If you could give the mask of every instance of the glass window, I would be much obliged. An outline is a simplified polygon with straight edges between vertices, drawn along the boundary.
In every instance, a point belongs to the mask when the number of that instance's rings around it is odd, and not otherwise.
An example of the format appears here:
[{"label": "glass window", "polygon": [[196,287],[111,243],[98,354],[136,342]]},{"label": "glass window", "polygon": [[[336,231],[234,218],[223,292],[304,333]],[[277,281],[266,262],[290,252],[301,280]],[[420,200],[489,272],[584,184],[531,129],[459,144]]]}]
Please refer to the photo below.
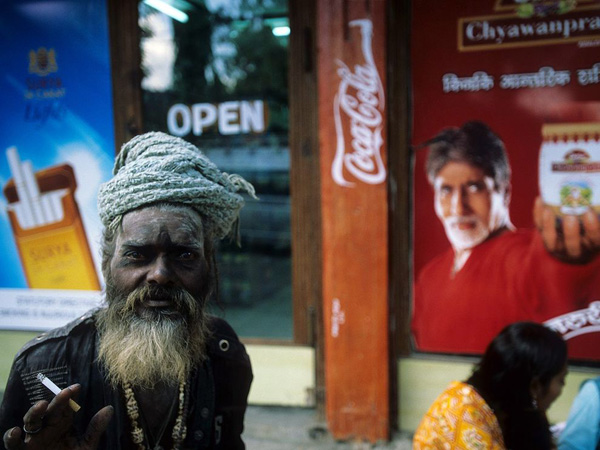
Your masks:
[{"label": "glass window", "polygon": [[142,83],[144,131],[163,131],[183,138],[198,146],[225,172],[239,174],[255,185],[259,201],[246,197],[246,205],[241,214],[241,247],[224,241],[219,249],[220,306],[213,307],[214,313],[225,317],[242,337],[292,339],[290,208],[290,161],[288,139],[288,42],[289,28],[287,0],[185,0],[145,0],[139,3],[139,24],[142,31],[141,45],[143,77]]}]

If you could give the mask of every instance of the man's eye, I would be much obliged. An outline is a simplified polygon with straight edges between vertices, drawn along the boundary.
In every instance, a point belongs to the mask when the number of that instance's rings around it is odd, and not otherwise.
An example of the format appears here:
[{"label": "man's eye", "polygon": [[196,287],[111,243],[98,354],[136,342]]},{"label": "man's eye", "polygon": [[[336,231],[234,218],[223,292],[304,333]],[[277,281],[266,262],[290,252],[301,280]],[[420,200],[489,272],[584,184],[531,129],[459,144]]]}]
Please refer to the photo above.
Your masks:
[{"label": "man's eye", "polygon": [[185,251],[187,252],[183,252],[179,253],[178,257],[181,261],[182,260],[188,261],[193,260],[196,258],[196,254],[193,252]]},{"label": "man's eye", "polygon": [[446,186],[443,186],[439,188],[440,195],[445,196],[450,195],[452,190],[450,187]]},{"label": "man's eye", "polygon": [[130,251],[125,254],[125,256],[128,258],[134,260],[140,260],[144,258],[144,254],[142,252],[136,251]]},{"label": "man's eye", "polygon": [[480,192],[484,190],[484,186],[475,183],[473,184],[468,185],[468,191],[471,193],[476,193]]}]

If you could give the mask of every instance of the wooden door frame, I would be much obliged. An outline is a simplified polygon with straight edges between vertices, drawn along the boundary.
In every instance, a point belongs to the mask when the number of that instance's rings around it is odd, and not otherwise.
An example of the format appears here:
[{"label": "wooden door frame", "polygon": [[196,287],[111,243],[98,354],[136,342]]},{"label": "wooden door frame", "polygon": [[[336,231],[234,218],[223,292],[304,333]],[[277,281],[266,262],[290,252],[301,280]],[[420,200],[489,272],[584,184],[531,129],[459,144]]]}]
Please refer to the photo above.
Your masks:
[{"label": "wooden door frame", "polygon": [[398,379],[398,359],[412,354],[410,326],[412,295],[412,267],[411,260],[412,236],[411,203],[412,181],[412,152],[409,144],[412,120],[411,112],[410,77],[410,0],[389,1],[388,28],[388,85],[389,131],[388,135],[389,151],[388,167],[389,171],[388,189],[389,207],[389,256],[390,285],[389,289],[390,325],[390,405],[391,423],[397,426],[399,405],[402,400],[399,396]]}]

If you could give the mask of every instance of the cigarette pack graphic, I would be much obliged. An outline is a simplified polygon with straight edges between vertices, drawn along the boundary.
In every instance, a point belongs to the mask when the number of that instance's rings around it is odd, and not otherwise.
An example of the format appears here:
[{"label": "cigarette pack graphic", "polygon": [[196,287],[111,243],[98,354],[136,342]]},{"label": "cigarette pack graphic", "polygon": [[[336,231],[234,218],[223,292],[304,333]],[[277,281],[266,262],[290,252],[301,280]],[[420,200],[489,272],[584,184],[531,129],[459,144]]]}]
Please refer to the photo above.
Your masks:
[{"label": "cigarette pack graphic", "polygon": [[64,289],[99,290],[100,286],[79,210],[74,195],[76,188],[76,182],[72,166],[65,164],[51,167],[34,173],[30,161],[21,162],[16,147],[11,147],[6,151],[12,176],[4,187],[4,194],[8,202],[8,215],[26,278],[29,287],[37,289]]}]

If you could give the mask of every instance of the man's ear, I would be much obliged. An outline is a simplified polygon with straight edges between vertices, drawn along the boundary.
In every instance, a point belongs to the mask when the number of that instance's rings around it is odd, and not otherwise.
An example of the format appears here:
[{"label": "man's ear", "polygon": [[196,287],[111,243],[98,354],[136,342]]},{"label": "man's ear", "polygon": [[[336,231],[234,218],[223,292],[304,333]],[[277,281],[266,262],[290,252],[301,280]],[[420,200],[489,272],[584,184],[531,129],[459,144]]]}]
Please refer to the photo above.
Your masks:
[{"label": "man's ear", "polygon": [[507,182],[504,191],[504,203],[507,208],[509,207],[510,203],[511,196],[512,192],[512,186],[510,182]]}]

